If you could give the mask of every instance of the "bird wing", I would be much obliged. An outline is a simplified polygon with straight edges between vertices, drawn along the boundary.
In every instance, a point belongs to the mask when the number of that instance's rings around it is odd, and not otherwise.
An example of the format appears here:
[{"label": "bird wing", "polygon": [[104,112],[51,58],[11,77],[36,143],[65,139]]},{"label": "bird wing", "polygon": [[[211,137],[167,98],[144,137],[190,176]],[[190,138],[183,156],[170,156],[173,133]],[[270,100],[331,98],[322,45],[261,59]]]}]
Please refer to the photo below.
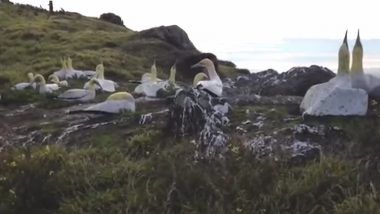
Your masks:
[{"label": "bird wing", "polygon": [[135,108],[134,103],[124,100],[120,100],[114,101],[116,100],[113,100],[109,101],[105,101],[91,106],[83,110],[85,111],[96,112],[115,113],[119,113],[123,111],[129,110],[130,111],[135,111]]},{"label": "bird wing", "polygon": [[69,99],[67,100],[74,99],[79,99],[84,97],[88,95],[89,93],[89,91],[84,89],[69,89],[58,96],[59,99]]},{"label": "bird wing", "polygon": [[99,84],[100,84],[103,91],[110,92],[114,92],[115,90],[115,82],[114,82],[110,80],[106,80],[98,79]]},{"label": "bird wing", "polygon": [[19,83],[14,86],[14,89],[19,90],[23,90],[30,86],[31,88],[32,86],[32,84],[31,83],[27,83],[23,82],[24,83]]},{"label": "bird wing", "polygon": [[207,92],[211,95],[215,97],[221,96],[222,92],[222,85],[217,82],[213,81],[199,81],[196,88],[201,89]]}]

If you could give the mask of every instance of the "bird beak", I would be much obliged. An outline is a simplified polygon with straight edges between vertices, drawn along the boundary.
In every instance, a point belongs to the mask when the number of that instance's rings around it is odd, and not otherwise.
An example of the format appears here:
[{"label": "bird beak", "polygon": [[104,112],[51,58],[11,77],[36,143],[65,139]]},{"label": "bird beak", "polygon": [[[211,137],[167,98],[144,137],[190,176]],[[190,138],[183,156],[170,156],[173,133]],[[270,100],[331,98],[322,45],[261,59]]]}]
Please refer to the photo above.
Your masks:
[{"label": "bird beak", "polygon": [[346,45],[348,45],[347,38],[347,31],[349,30],[346,30],[345,37],[343,43]]},{"label": "bird beak", "polygon": [[191,69],[198,68],[203,68],[204,66],[198,63],[196,64],[195,64],[190,67]]}]

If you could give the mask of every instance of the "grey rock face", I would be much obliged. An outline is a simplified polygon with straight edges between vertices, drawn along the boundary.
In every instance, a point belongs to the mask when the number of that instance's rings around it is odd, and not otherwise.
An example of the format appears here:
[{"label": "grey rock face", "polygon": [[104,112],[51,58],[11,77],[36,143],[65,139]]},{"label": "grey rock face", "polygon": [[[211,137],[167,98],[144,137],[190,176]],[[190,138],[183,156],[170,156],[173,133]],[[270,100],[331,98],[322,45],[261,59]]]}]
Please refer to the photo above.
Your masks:
[{"label": "grey rock face", "polygon": [[100,20],[101,20],[112,23],[117,25],[124,26],[123,19],[122,21],[121,17],[113,13],[104,13],[100,16]]},{"label": "grey rock face", "polygon": [[184,50],[196,50],[195,46],[193,44],[190,40],[186,32],[178,26],[176,25],[173,25],[169,26],[162,26],[142,31],[140,32],[140,36],[149,38],[150,37],[159,39],[171,44],[179,49]]},{"label": "grey rock face", "polygon": [[236,80],[236,87],[249,87],[251,93],[270,96],[277,95],[281,95],[304,96],[307,90],[312,86],[321,83],[326,82],[333,78],[335,75],[332,71],[326,68],[314,65],[308,67],[295,67],[286,72],[280,74],[276,71],[272,69],[266,70],[261,72],[255,73],[248,75],[239,76]]},{"label": "grey rock face", "polygon": [[168,126],[169,130],[176,136],[178,137],[195,135],[197,137],[196,144],[196,158],[202,159],[219,158],[223,158],[223,154],[227,151],[228,135],[223,132],[223,128],[230,122],[224,111],[219,110],[218,106],[226,106],[226,102],[219,98],[215,98],[211,96],[206,92],[196,89],[190,89],[179,91],[174,99],[173,105],[169,108],[171,113]]}]

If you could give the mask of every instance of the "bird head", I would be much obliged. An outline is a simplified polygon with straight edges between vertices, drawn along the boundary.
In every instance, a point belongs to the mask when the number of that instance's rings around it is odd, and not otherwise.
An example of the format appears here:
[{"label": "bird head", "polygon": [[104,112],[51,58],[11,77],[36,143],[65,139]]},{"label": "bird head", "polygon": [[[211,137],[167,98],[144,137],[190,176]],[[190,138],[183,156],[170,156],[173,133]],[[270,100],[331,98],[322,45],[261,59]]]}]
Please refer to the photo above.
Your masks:
[{"label": "bird head", "polygon": [[42,85],[46,84],[45,78],[40,74],[36,74],[34,77],[33,82],[36,82]]},{"label": "bird head", "polygon": [[362,64],[363,58],[363,49],[362,44],[360,40],[360,38],[359,29],[358,31],[357,37],[353,50],[352,55],[352,59],[351,74],[358,74],[363,73],[363,62]]},{"label": "bird head", "polygon": [[111,95],[107,98],[108,101],[113,100],[122,100],[133,101],[133,102],[135,101],[134,96],[127,92],[118,92],[116,93],[115,93]]},{"label": "bird head", "polygon": [[54,83],[59,83],[59,79],[58,76],[54,75],[56,74],[52,74],[48,77],[48,81],[50,81]]},{"label": "bird head", "polygon": [[101,85],[96,78],[92,78],[91,80],[90,78],[88,85],[89,83],[89,90],[96,90],[96,85],[98,85],[101,89],[102,87]]},{"label": "bird head", "polygon": [[29,82],[33,82],[34,76],[34,74],[30,72],[30,73],[27,74],[29,81]]},{"label": "bird head", "polygon": [[345,37],[343,42],[339,50],[338,57],[338,74],[348,74],[349,70],[350,58],[350,54],[348,45],[347,40],[347,30],[345,36]]}]

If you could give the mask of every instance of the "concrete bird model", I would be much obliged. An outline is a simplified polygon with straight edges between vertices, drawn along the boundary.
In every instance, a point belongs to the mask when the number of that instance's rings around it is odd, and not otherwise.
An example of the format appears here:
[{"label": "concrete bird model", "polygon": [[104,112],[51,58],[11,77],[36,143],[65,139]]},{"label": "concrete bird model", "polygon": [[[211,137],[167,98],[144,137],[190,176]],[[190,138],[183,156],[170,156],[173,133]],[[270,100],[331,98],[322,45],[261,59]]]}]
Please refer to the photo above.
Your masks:
[{"label": "concrete bird model", "polygon": [[134,112],[136,107],[135,106],[135,100],[133,96],[130,93],[126,92],[118,92],[109,96],[106,101],[96,104],[85,109],[84,110],[84,111],[93,112],[116,113],[115,114],[124,112],[129,111]]},{"label": "concrete bird model", "polygon": [[33,82],[34,77],[33,73],[29,73],[27,74],[29,81],[30,82],[25,82],[19,83],[13,86],[12,89],[15,90],[24,90],[30,87],[31,88],[36,89],[36,84],[37,83]]},{"label": "concrete bird model", "polygon": [[39,93],[42,94],[48,94],[52,93],[60,88],[57,83],[47,84],[45,80],[45,79],[42,75],[38,74],[37,73],[34,77],[34,78],[33,82],[37,82],[37,83],[39,87]]},{"label": "concrete bird model", "polygon": [[89,81],[88,88],[89,89],[70,89],[64,92],[58,96],[58,99],[66,101],[89,101],[94,99],[96,95],[96,86],[100,84],[98,82],[96,79],[92,79]]},{"label": "concrete bird model", "polygon": [[204,80],[200,81],[197,83],[197,87],[213,94],[216,96],[221,96],[222,94],[223,89],[223,84],[216,71],[213,62],[209,59],[205,58],[196,64],[192,66],[192,68],[199,67],[206,69],[209,80]]}]

